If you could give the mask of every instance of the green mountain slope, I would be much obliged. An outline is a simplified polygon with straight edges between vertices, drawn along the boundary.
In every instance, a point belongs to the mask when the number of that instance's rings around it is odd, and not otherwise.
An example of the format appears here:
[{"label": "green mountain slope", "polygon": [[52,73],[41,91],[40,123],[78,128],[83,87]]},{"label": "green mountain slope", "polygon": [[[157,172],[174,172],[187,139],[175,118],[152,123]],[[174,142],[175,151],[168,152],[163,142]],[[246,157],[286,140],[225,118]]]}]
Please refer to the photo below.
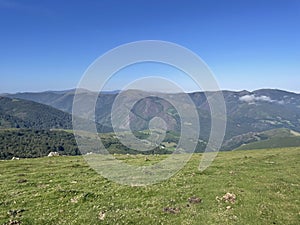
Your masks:
[{"label": "green mountain slope", "polygon": [[13,99],[5,97],[0,97],[0,128],[21,128],[44,129],[60,128],[69,129],[72,127],[72,119],[70,114],[61,111],[57,109],[50,106],[45,105],[31,101],[20,99]]},{"label": "green mountain slope", "polygon": [[287,129],[272,129],[274,130],[270,130],[253,135],[253,141],[243,142],[242,144],[240,141],[240,146],[235,149],[239,150],[247,150],[256,149],[273,148],[292,147],[296,147],[300,146],[300,134],[297,132]]}]

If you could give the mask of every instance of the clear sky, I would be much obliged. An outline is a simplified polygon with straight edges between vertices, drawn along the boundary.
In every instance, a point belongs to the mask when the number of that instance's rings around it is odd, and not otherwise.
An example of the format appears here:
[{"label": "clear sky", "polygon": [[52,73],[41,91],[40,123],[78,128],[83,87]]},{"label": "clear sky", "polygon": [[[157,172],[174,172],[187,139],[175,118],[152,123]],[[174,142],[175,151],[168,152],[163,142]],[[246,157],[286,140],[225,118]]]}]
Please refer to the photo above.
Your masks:
[{"label": "clear sky", "polygon": [[[0,0],[0,93],[9,92],[54,90],[70,89],[76,87],[85,70],[94,60],[107,51],[119,45],[138,40],[161,40],[173,42],[186,47],[198,54],[208,65],[214,73],[221,89],[240,90],[246,89],[251,90],[262,88],[276,88],[300,92],[300,0],[294,0],[146,0],[107,0],[75,1],[42,0]],[[118,89],[117,82],[108,85],[109,89]],[[185,91],[191,91],[195,87],[189,86]]]}]

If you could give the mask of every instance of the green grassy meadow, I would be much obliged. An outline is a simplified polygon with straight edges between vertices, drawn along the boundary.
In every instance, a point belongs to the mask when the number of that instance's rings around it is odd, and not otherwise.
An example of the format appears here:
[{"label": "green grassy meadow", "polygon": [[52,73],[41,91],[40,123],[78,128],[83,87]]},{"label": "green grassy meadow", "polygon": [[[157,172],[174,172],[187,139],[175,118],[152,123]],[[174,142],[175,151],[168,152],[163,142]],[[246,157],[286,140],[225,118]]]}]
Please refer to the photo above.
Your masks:
[{"label": "green grassy meadow", "polygon": [[[94,170],[90,168],[81,156],[50,157],[4,161],[0,161],[0,224],[143,224],[260,224],[300,224],[300,147],[243,151],[221,152],[209,168],[203,172],[197,171],[202,154],[195,154],[185,167],[170,179],[154,185],[142,187],[135,187],[120,185],[98,175]],[[155,163],[168,156],[162,155],[153,155],[147,156],[150,161],[145,161],[145,156],[139,155],[117,155],[119,159],[131,164],[144,164]],[[225,202],[221,197],[228,192],[235,194],[236,198],[235,202]],[[188,202],[189,197],[201,198],[201,202]]]}]

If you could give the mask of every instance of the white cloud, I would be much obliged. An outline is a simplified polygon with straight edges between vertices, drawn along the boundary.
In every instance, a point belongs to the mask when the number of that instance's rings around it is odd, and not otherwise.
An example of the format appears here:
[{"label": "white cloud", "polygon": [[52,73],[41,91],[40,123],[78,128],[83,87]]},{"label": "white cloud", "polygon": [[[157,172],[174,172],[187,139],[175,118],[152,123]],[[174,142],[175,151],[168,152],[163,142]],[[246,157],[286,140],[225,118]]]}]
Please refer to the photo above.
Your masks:
[{"label": "white cloud", "polygon": [[256,97],[253,95],[245,95],[239,98],[240,101],[248,102],[246,103],[254,102]]},{"label": "white cloud", "polygon": [[284,101],[280,100],[282,101],[272,100],[270,97],[262,95],[263,96],[248,95],[244,95],[239,98],[239,100],[245,102],[250,103],[254,104],[253,103],[258,101],[267,102],[275,102],[279,104],[284,104]]},{"label": "white cloud", "polygon": [[270,98],[271,97],[265,96],[257,96],[259,97],[255,97],[256,102],[257,101],[261,101],[271,102],[275,101]]}]

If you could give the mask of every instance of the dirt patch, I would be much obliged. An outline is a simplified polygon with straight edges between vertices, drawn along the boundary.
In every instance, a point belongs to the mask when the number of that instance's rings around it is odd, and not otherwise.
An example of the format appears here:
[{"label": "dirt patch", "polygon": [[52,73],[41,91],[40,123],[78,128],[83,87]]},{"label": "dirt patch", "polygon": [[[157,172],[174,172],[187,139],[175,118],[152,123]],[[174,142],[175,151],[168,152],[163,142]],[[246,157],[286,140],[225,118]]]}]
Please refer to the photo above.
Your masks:
[{"label": "dirt patch", "polygon": [[11,220],[9,221],[3,225],[21,225],[22,222],[17,220]]},{"label": "dirt patch", "polygon": [[194,204],[201,203],[202,201],[202,199],[198,197],[193,196],[189,198],[188,201],[189,203]]},{"label": "dirt patch", "polygon": [[19,183],[26,183],[28,181],[25,179],[20,179],[16,182]]},{"label": "dirt patch", "polygon": [[13,217],[21,216],[21,213],[25,211],[25,209],[21,209],[19,210],[10,210],[6,213],[10,216]]},{"label": "dirt patch", "polygon": [[17,210],[13,209],[11,210],[10,210],[6,213],[12,218],[6,223],[3,224],[6,225],[20,225],[22,222],[18,220],[14,219],[17,217],[21,217],[22,216],[21,213],[25,211],[25,209],[21,209]]},{"label": "dirt patch", "polygon": [[178,214],[180,212],[180,208],[174,207],[167,207],[163,209],[163,212],[174,214]]}]

